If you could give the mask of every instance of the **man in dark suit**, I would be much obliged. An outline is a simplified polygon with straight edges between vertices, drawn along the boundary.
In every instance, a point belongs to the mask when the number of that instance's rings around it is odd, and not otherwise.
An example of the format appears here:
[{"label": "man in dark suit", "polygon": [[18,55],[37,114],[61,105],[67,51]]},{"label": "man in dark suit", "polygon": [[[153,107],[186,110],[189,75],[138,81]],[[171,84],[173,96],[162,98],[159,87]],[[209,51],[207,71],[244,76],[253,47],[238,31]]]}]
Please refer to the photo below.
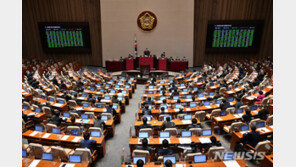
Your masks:
[{"label": "man in dark suit", "polygon": [[105,112],[110,113],[114,116],[116,113],[116,111],[113,107],[112,109],[113,105],[114,104],[110,104],[107,108],[107,111]]},{"label": "man in dark suit", "polygon": [[220,108],[222,111],[226,111],[227,108],[231,106],[229,102],[224,99],[222,99],[222,103],[220,103]]},{"label": "man in dark suit", "polygon": [[147,47],[144,52],[144,56],[146,57],[150,56],[150,52]]},{"label": "man in dark suit", "polygon": [[260,140],[260,133],[257,131],[256,130],[257,127],[255,126],[257,125],[251,124],[251,132],[247,133],[243,135],[243,142],[246,147],[246,143],[247,144],[253,147],[254,148],[255,148],[257,144]]},{"label": "man in dark suit", "polygon": [[101,121],[101,115],[98,115],[96,120],[94,120],[94,127],[98,127],[102,129],[103,130],[105,123],[102,119]]},{"label": "man in dark suit", "polygon": [[151,110],[150,110],[148,105],[146,104],[144,109],[142,109],[142,114],[145,115],[151,115]]},{"label": "man in dark suit", "polygon": [[145,117],[143,117],[143,124],[139,126],[139,129],[146,128],[152,128],[151,124],[148,124],[147,122],[147,118]]},{"label": "man in dark suit", "polygon": [[94,148],[95,150],[96,141],[94,140],[89,140],[90,136],[90,134],[86,132],[86,133],[83,134],[84,140],[81,140],[81,148],[86,148],[90,149],[90,150],[93,154]]},{"label": "man in dark suit", "polygon": [[201,147],[204,147],[204,152],[208,152],[208,150],[212,147],[218,147],[222,146],[220,142],[218,142],[216,137],[215,136],[211,136],[210,138],[211,142],[211,144],[207,144]]},{"label": "man in dark suit", "polygon": [[155,103],[152,99],[151,97],[148,97],[146,102],[142,103],[145,105],[155,105]]},{"label": "man in dark suit", "polygon": [[169,144],[168,140],[164,139],[162,142],[162,146],[163,148],[158,150],[157,155],[158,156],[163,156],[173,154],[173,150],[171,149],[169,149]]},{"label": "man in dark suit", "polygon": [[170,117],[166,117],[166,121],[163,122],[162,127],[163,129],[170,128],[174,128],[176,126],[174,122],[171,122],[171,118]]},{"label": "man in dark suit", "polygon": [[252,115],[250,109],[247,108],[245,111],[245,113],[242,117],[242,121],[246,123],[249,123],[252,119]]},{"label": "man in dark suit", "polygon": [[148,146],[148,142],[147,138],[143,138],[142,141],[142,145],[136,147],[137,150],[142,150],[149,151],[149,153],[152,153],[153,149],[152,148]]},{"label": "man in dark suit", "polygon": [[60,115],[58,110],[54,110],[54,114],[52,118],[52,123],[58,126],[60,126],[61,122],[64,122],[64,120],[58,116]]},{"label": "man in dark suit", "polygon": [[54,85],[58,85],[58,82],[55,76],[52,80],[52,82]]},{"label": "man in dark suit", "polygon": [[192,128],[200,128],[200,125],[197,124],[197,119],[195,118],[192,119],[192,124],[187,127],[186,129],[187,131]]}]

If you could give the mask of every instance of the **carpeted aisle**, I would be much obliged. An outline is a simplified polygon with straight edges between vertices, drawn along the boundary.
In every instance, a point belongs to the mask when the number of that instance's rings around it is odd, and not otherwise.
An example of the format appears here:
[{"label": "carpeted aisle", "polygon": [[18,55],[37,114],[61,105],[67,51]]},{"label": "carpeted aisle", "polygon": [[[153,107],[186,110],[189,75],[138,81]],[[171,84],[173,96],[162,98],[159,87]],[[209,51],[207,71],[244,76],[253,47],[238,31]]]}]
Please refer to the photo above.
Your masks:
[{"label": "carpeted aisle", "polygon": [[115,133],[114,137],[107,140],[106,143],[106,153],[105,157],[104,157],[97,162],[95,166],[106,167],[120,167],[121,163],[122,148],[124,147],[125,149],[125,158],[129,158],[130,154],[129,147],[129,141],[130,135],[129,137],[130,125],[134,126],[135,116],[135,114],[138,110],[138,105],[140,102],[142,94],[143,94],[145,85],[137,85],[137,88],[134,93],[132,99],[130,99],[130,103],[126,107],[126,113],[122,114],[122,116],[121,123],[116,125],[115,129]]}]

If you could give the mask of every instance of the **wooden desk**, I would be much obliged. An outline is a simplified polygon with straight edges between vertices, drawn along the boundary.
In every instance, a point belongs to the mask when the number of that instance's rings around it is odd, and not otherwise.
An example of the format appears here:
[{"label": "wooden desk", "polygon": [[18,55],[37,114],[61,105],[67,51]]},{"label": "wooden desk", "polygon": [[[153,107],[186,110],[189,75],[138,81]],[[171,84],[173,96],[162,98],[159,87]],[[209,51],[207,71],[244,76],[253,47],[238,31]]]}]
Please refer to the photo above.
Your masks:
[{"label": "wooden desk", "polygon": [[264,158],[263,161],[262,159],[260,163],[260,167],[273,167],[273,154],[269,155],[264,154]]},{"label": "wooden desk", "polygon": [[[105,123],[106,131],[107,129],[108,135],[110,135],[112,137],[114,136],[115,132],[115,121],[113,120],[107,120]],[[77,126],[83,126],[81,125],[88,127],[92,127],[94,123],[94,119],[86,119],[89,120],[87,123],[82,122],[82,120],[80,119],[75,119],[75,124],[79,125]],[[71,119],[70,118],[65,122],[70,123],[71,121]]]},{"label": "wooden desk", "polygon": [[[193,141],[198,144],[202,144],[202,138],[206,138],[210,139],[211,136],[194,136],[185,139],[187,140],[185,141],[184,142],[182,137],[180,137],[173,136],[169,138],[169,145],[173,146],[172,145],[177,147],[177,145],[184,144],[189,144]],[[148,145],[154,147],[161,147],[162,145],[162,139],[157,137],[158,138],[149,137],[148,140]],[[131,137],[129,143],[131,154],[136,147],[137,146],[141,145],[140,138],[136,137],[136,138]],[[218,139],[216,140],[219,141],[218,137],[215,136],[215,135],[211,135],[214,136]]]},{"label": "wooden desk", "polygon": [[30,114],[36,114],[34,116],[37,121],[40,122],[44,122],[42,121],[46,120],[46,118],[47,118],[45,113],[42,112],[38,113],[35,112],[30,110],[25,110],[23,113],[28,116]]},{"label": "wooden desk", "polygon": [[87,162],[84,161],[80,163],[72,163],[56,161],[37,160],[36,160],[32,158],[22,158],[22,167],[28,167],[33,163],[39,161],[36,166],[37,167],[59,167],[63,164],[74,164],[74,167],[89,167],[91,163]]},{"label": "wooden desk", "polygon": [[[176,126],[176,128],[181,129],[188,128],[186,127],[189,127],[187,126],[192,124],[192,121],[191,120],[187,120],[173,119],[172,122],[174,122]],[[160,129],[164,121],[154,120],[150,120],[152,121],[146,122],[152,125],[154,133],[152,134],[159,134],[157,133]],[[135,126],[136,134],[138,134],[139,130],[139,126],[143,124],[143,121],[140,121],[136,120],[135,122]],[[197,118],[197,124],[200,124],[200,122]]]},{"label": "wooden desk", "polygon": [[[243,133],[239,132],[233,132],[232,135],[231,139],[230,148],[233,152],[235,148],[235,146],[236,144],[242,141],[243,137]],[[268,126],[264,127],[268,130],[266,131],[264,131],[264,132],[260,130],[259,129],[263,129],[261,128],[257,129],[256,131],[259,131],[260,135],[260,138],[264,138],[263,139],[267,137],[269,135],[273,134],[273,128]],[[251,131],[250,129],[249,133]]]},{"label": "wooden desk", "polygon": [[[82,112],[94,112],[95,115],[98,115],[102,113],[107,112],[107,109],[105,108],[89,107],[76,106],[75,109],[76,110]],[[116,115],[113,115],[113,119],[115,119],[119,124],[121,121],[121,114],[120,109],[115,109],[116,113]]]},{"label": "wooden desk", "polygon": [[[80,146],[80,141],[84,139],[83,138],[82,136],[76,136],[61,134],[56,134],[43,132],[39,132],[31,130],[28,130],[22,134],[23,137],[29,140],[29,142],[34,142],[39,143],[43,145],[56,145],[65,147],[70,148],[79,148]],[[104,156],[106,151],[105,148],[105,136],[101,136],[103,137],[92,137],[91,139],[96,141],[97,147],[100,155]],[[45,135],[50,135],[48,136],[43,136]]]},{"label": "wooden desk", "polygon": [[[225,163],[222,161],[218,162],[214,162],[208,161],[206,163],[202,163],[194,164],[195,163],[190,164],[187,162],[177,162],[177,164],[183,165],[185,166],[186,164],[186,167],[192,165],[192,167],[226,167]],[[147,162],[149,163],[145,163],[147,164],[143,166],[146,167],[163,167],[163,164],[159,165],[155,165],[155,163],[153,162]],[[242,160],[236,160],[238,164],[242,167],[247,167],[247,164]],[[124,164],[120,167],[126,167],[126,165]],[[175,165],[173,165],[173,167],[177,166]]]}]

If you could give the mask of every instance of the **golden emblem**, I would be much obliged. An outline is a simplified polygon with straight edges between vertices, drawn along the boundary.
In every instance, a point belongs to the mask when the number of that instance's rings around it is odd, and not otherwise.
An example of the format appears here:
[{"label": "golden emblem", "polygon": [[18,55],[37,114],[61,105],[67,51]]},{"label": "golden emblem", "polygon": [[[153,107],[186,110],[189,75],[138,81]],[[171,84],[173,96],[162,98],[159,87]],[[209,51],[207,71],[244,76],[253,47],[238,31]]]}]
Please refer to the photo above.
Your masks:
[{"label": "golden emblem", "polygon": [[154,26],[155,28],[157,22],[157,18],[156,18],[155,14],[149,11],[146,11],[142,12],[138,17],[138,21],[137,19],[138,25],[141,29],[145,31],[149,31],[153,29],[154,29]]}]

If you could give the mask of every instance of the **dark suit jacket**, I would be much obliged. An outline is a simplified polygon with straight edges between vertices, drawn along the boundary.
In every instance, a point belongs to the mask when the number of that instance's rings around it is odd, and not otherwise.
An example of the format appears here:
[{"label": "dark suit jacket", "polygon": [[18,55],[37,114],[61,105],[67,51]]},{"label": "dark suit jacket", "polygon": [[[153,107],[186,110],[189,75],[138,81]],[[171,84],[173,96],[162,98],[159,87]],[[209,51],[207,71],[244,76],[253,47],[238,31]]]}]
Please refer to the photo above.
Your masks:
[{"label": "dark suit jacket", "polygon": [[143,108],[145,109],[142,109],[142,114],[145,115],[151,115],[151,113],[152,115],[151,110],[147,109]]},{"label": "dark suit jacket", "polygon": [[110,113],[114,116],[116,114],[116,110],[108,106],[107,109],[107,111],[105,112]]},{"label": "dark suit jacket", "polygon": [[52,118],[52,123],[58,126],[60,126],[61,122],[63,122],[63,119],[54,115]]},{"label": "dark suit jacket", "polygon": [[189,125],[186,129],[187,131],[192,128],[200,128],[200,125],[196,124],[193,124]]},{"label": "dark suit jacket", "polygon": [[84,148],[89,148],[93,154],[93,152],[95,147],[96,141],[94,140],[82,140],[81,143],[81,147]]},{"label": "dark suit jacket", "polygon": [[171,149],[166,148],[162,149],[159,149],[157,153],[158,156],[161,156],[173,154],[173,150]]},{"label": "dark suit jacket", "polygon": [[243,135],[243,138],[244,144],[249,144],[251,146],[255,148],[255,147],[260,140],[260,133],[258,131],[252,132],[254,131],[247,133]]},{"label": "dark suit jacket", "polygon": [[139,126],[139,129],[146,128],[152,128],[152,125],[150,124],[143,124]]},{"label": "dark suit jacket", "polygon": [[102,131],[105,124],[103,120],[98,120],[97,118],[94,122],[94,127],[98,127],[102,129]]},{"label": "dark suit jacket", "polygon": [[170,128],[174,128],[175,127],[175,123],[171,121],[169,122],[165,121],[164,123],[163,121],[162,127],[163,129]]}]

